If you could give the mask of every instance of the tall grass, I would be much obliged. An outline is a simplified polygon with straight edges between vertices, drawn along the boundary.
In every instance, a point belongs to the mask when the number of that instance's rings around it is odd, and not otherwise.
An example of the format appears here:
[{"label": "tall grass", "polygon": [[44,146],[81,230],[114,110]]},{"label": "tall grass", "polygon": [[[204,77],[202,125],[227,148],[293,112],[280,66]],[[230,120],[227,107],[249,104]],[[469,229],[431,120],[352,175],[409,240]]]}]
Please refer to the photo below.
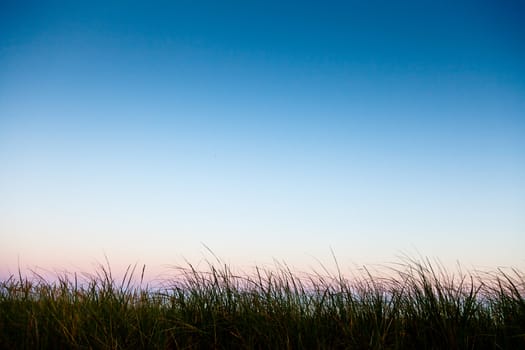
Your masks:
[{"label": "tall grass", "polygon": [[427,260],[411,261],[393,267],[387,277],[367,273],[347,279],[339,273],[335,275],[316,273],[299,278],[285,265],[276,270],[255,269],[253,274],[237,275],[226,265],[210,264],[204,272],[190,265],[175,270],[173,279],[164,281],[163,286],[154,288],[132,281],[136,276],[135,268],[129,268],[123,279],[116,281],[107,267],[79,283],[76,275],[63,275],[55,282],[48,282],[36,273],[30,277],[12,276],[0,283],[0,349],[293,349],[525,349],[525,275],[517,270],[499,270],[489,273],[448,273],[438,264],[432,264]]}]

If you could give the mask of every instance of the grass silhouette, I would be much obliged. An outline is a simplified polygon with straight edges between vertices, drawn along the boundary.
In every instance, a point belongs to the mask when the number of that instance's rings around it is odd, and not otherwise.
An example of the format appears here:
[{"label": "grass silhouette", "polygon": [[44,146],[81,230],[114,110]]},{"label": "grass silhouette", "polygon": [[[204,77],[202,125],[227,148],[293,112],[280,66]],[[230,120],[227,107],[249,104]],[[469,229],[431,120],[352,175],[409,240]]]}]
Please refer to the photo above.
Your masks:
[{"label": "grass silhouette", "polygon": [[103,267],[80,284],[76,276],[64,275],[55,282],[48,282],[36,273],[30,277],[12,276],[0,283],[0,349],[286,349],[525,349],[525,278],[522,272],[514,269],[480,273],[449,273],[441,265],[432,263],[428,259],[416,260],[407,259],[392,267],[390,277],[375,276],[370,272],[348,279],[340,274],[316,273],[300,278],[284,264],[276,270],[256,268],[252,274],[236,275],[229,266],[219,263],[209,263],[205,271],[197,270],[192,264],[174,269],[174,278],[163,281],[162,287],[151,288],[143,283],[144,266],[137,284],[133,282],[137,274],[136,267],[130,266],[122,279],[115,280],[109,267]]}]

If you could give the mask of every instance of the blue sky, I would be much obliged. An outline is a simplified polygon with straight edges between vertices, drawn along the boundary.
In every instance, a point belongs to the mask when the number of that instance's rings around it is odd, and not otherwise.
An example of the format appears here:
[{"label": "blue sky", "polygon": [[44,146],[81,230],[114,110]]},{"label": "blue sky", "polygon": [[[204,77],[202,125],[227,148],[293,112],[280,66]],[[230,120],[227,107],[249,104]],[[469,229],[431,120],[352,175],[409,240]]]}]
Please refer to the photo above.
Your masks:
[{"label": "blue sky", "polygon": [[105,254],[117,264],[144,263],[158,267],[181,258],[198,259],[203,253],[202,241],[231,264],[265,263],[275,258],[303,267],[330,256],[331,246],[342,264],[383,263],[405,251],[476,266],[524,265],[525,219],[525,31],[521,22],[525,8],[519,1],[411,1],[283,2],[187,1],[140,3],[3,1],[0,10],[0,263],[12,271],[21,265],[62,268],[85,267]]}]

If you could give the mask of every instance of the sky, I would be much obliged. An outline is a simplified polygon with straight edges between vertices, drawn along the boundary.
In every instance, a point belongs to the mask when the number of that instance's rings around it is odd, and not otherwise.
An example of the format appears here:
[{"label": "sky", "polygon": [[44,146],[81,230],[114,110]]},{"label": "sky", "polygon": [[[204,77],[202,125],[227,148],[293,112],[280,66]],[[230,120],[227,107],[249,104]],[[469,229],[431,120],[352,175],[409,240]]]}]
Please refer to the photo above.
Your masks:
[{"label": "sky", "polygon": [[228,264],[248,266],[284,261],[302,270],[331,260],[332,250],[341,266],[388,263],[407,253],[475,267],[525,266],[525,48],[525,7],[521,1],[271,1],[5,1],[0,2],[0,274],[4,276],[25,268],[85,270],[106,256],[115,267],[138,263],[160,272],[166,265],[209,258],[206,246]]}]

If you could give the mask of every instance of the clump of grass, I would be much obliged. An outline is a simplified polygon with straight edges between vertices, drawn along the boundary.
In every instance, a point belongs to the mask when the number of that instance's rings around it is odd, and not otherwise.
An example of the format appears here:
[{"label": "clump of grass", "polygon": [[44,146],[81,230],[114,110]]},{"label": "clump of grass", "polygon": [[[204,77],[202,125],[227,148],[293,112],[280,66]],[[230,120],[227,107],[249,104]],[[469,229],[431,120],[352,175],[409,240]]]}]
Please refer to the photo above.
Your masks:
[{"label": "clump of grass", "polygon": [[100,349],[338,349],[510,349],[525,348],[525,276],[518,270],[499,270],[489,273],[448,273],[438,264],[433,264],[428,260],[409,260],[393,267],[388,277],[375,275],[365,270],[364,274],[347,279],[340,272],[336,275],[315,273],[300,277],[284,264],[275,270],[255,269],[253,274],[237,275],[226,265],[210,263],[205,272],[190,265],[174,270],[174,277],[155,289],[142,283],[143,267],[139,284],[133,283],[136,267],[130,267],[120,282],[114,279],[109,268],[101,266],[98,272],[79,283],[76,275],[63,275],[55,282],[48,282],[36,273],[32,277],[12,276],[0,283],[0,349],[36,348],[71,349],[95,348]]}]

